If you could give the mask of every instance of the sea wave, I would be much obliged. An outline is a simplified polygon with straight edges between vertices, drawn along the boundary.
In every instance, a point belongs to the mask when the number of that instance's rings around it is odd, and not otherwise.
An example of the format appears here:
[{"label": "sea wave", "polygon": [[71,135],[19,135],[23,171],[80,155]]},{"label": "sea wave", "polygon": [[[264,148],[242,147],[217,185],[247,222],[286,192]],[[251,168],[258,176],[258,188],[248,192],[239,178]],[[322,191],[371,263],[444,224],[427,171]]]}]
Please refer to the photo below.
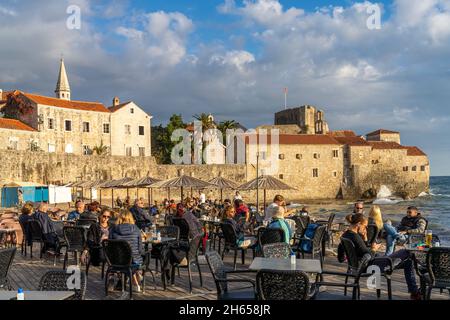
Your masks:
[{"label": "sea wave", "polygon": [[382,205],[389,205],[396,204],[403,201],[402,199],[395,199],[385,198],[381,198],[373,201],[373,204]]}]

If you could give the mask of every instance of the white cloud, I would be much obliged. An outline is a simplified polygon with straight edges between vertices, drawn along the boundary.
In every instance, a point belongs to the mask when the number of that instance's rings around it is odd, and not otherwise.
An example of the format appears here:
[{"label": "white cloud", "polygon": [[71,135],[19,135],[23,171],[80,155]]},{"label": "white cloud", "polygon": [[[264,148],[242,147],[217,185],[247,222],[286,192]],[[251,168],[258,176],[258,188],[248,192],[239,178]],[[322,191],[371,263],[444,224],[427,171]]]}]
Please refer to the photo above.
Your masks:
[{"label": "white cloud", "polygon": [[245,71],[245,66],[255,61],[255,57],[249,52],[245,51],[228,51],[225,55],[217,54],[213,55],[210,60],[210,64],[216,64],[232,66],[236,67],[241,72]]}]

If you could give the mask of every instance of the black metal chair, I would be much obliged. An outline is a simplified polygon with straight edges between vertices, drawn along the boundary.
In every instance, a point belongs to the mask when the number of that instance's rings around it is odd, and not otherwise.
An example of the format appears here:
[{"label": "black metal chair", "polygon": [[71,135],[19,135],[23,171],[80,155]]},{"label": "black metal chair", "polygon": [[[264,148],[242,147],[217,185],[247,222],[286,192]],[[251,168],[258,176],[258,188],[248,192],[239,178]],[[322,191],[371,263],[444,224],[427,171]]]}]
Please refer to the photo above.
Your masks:
[{"label": "black metal chair", "polygon": [[426,268],[427,272],[421,275],[421,283],[423,282],[427,288],[425,298],[430,301],[431,299],[432,290],[436,288],[441,290],[441,294],[445,288],[447,289],[450,295],[450,248],[446,247],[433,247],[429,249],[426,255]]},{"label": "black metal chair", "polygon": [[41,223],[37,220],[32,219],[26,222],[27,227],[29,231],[30,239],[30,255],[32,259],[33,257],[33,244],[36,242],[40,243],[40,259],[42,259],[43,251],[43,249],[45,242]]},{"label": "black metal chair", "polygon": [[63,233],[66,244],[66,250],[64,258],[63,268],[65,271],[68,261],[68,257],[69,253],[73,253],[77,266],[80,264],[79,257],[80,259],[82,253],[86,247],[85,228],[78,226],[73,227],[71,226],[65,226],[63,229]]},{"label": "black metal chair", "polygon": [[286,259],[290,258],[291,252],[291,246],[284,242],[279,242],[277,243],[267,244],[262,247],[263,255],[264,257],[269,258],[273,258]]},{"label": "black metal chair", "polygon": [[[169,225],[171,226],[163,226],[158,228],[158,231],[161,233],[161,237],[175,238],[177,242],[178,241],[180,237],[180,229],[179,227],[174,225]],[[155,243],[152,247],[151,252],[151,258],[156,260],[155,261],[155,267],[157,271],[158,269],[158,261],[161,266],[162,269],[161,252],[162,245],[156,244]],[[163,271],[161,268],[161,272]]]},{"label": "black metal chair", "polygon": [[109,278],[110,274],[122,274],[122,291],[125,291],[125,276],[128,277],[129,283],[129,299],[132,300],[132,281],[133,273],[138,270],[143,270],[142,292],[145,293],[145,274],[146,270],[144,261],[143,266],[135,267],[132,263],[132,250],[130,244],[124,240],[114,240],[110,239],[102,242],[108,266],[105,276],[105,296],[108,296]]},{"label": "black metal chair", "polygon": [[236,265],[237,255],[238,251],[241,251],[242,263],[244,266],[245,262],[245,254],[248,249],[252,249],[253,257],[255,257],[255,250],[254,246],[248,247],[238,246],[238,238],[236,233],[233,227],[230,223],[221,223],[220,225],[224,238],[225,244],[222,253],[222,260],[224,257],[225,251],[234,250],[234,270],[236,270]]},{"label": "black metal chair", "polygon": [[19,222],[22,232],[23,235],[21,245],[21,254],[27,256],[27,247],[30,242],[30,235],[28,231],[27,226],[19,220]]},{"label": "black metal chair", "polygon": [[[395,263],[399,264],[397,260],[394,264],[391,258],[386,256],[373,258],[370,254],[366,254],[362,259],[358,259],[355,247],[350,239],[341,238],[341,243],[343,247],[347,261],[347,272],[337,272],[323,271],[320,277],[321,281],[316,281],[315,287],[325,286],[344,287],[344,295],[347,295],[347,288],[353,288],[352,300],[360,299],[360,279],[371,276],[373,273],[367,273],[367,267],[371,265],[376,265],[381,266],[381,275],[385,277],[387,282],[388,296],[389,300],[392,300],[392,294],[391,275],[395,268]],[[346,281],[343,283],[323,282],[323,275],[344,276]],[[381,289],[377,289],[377,297],[379,298],[381,293]],[[354,279],[353,283],[348,283],[350,278]]]},{"label": "black metal chair", "polygon": [[310,221],[310,217],[308,216],[294,216],[289,219],[291,219],[295,222],[296,228],[294,236],[294,239],[301,238],[303,237],[308,225],[309,225]]},{"label": "black metal chair", "polygon": [[86,289],[86,276],[84,272],[80,272],[79,287],[80,288],[76,288],[77,281],[78,280],[74,278],[75,283],[71,283],[76,289],[70,289],[67,285],[70,280],[72,280],[71,276],[76,277],[76,274],[67,273],[66,271],[47,271],[43,276],[40,281],[38,289],[40,291],[74,291],[74,296],[66,300],[84,300]]},{"label": "black metal chair", "polygon": [[[227,269],[224,264],[218,252],[214,251],[210,251],[205,254],[207,262],[215,283],[217,291],[217,296],[218,300],[256,300],[255,290],[256,286],[254,281],[250,279],[229,279],[227,275],[250,273],[254,273],[254,271],[248,270],[235,270]],[[251,290],[248,290],[248,288],[243,288],[231,291],[229,290],[228,283],[242,283],[251,284]]]},{"label": "black metal chair", "polygon": [[259,300],[308,300],[310,297],[309,293],[310,293],[309,279],[306,273],[302,271],[294,270],[283,271],[275,270],[259,270],[256,276],[256,286],[257,296]]},{"label": "black metal chair", "polygon": [[[327,225],[321,225],[316,228],[313,238],[311,239],[304,237],[298,239],[299,241],[296,249],[295,247],[293,251],[297,251],[298,258],[301,255],[303,259],[306,254],[310,255],[313,260],[317,255],[323,265],[323,241],[326,231]],[[310,249],[306,250],[301,247],[304,242],[310,243]]]},{"label": "black metal chair", "polygon": [[183,218],[173,218],[172,221],[173,225],[178,227],[179,229],[179,240],[184,241],[189,241],[189,225],[185,219]]},{"label": "black metal chair", "polygon": [[12,287],[10,285],[8,278],[8,274],[15,256],[16,252],[16,247],[11,247],[13,248],[0,249],[0,289],[5,288],[8,290],[12,290]]},{"label": "black metal chair", "polygon": [[258,241],[259,245],[262,246],[269,244],[276,243],[284,242],[285,235],[283,229],[279,228],[266,228],[265,230],[257,235],[259,236]]},{"label": "black metal chair", "polygon": [[331,213],[328,219],[329,220],[319,220],[315,221],[316,224],[325,225],[326,225],[326,229],[325,234],[323,241],[323,247],[322,252],[324,256],[326,252],[325,247],[327,242],[330,249],[331,245],[334,245],[334,241],[332,231],[332,227],[335,216],[335,213]]},{"label": "black metal chair", "polygon": [[186,258],[179,263],[173,264],[171,268],[171,282],[173,286],[175,278],[175,268],[179,269],[180,268],[186,268],[188,272],[189,282],[189,292],[192,293],[192,279],[191,268],[194,264],[197,268],[199,274],[200,286],[203,287],[203,281],[199,262],[198,257],[199,250],[201,245],[202,238],[201,234],[195,238],[189,241],[189,245],[188,250],[186,253]]},{"label": "black metal chair", "polygon": [[98,222],[96,219],[80,219],[76,220],[76,226],[89,226],[90,228],[91,224],[94,224]]}]

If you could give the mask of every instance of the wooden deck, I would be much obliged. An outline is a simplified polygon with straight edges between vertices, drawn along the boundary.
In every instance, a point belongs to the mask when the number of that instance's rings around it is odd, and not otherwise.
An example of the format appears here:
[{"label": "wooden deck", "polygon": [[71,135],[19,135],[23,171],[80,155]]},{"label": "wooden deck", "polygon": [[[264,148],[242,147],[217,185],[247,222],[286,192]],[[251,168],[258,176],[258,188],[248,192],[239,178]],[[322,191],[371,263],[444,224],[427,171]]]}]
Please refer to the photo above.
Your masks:
[{"label": "wooden deck", "polygon": [[[204,283],[203,288],[200,287],[198,273],[197,271],[193,271],[193,292],[189,295],[189,288],[187,272],[184,268],[180,270],[180,277],[176,276],[175,286],[168,286],[167,290],[163,290],[159,272],[156,276],[157,289],[155,290],[151,275],[147,277],[146,293],[133,293],[134,300],[173,300],[177,299],[188,300],[216,300],[216,288],[206,262],[203,258],[201,262],[201,267]],[[53,267],[53,257],[45,257],[41,260],[39,259],[38,250],[35,250],[33,258],[22,256],[19,247],[15,259],[9,274],[9,279],[14,289],[20,287],[26,290],[36,290],[38,286],[40,278],[46,271],[58,269],[62,270],[62,259]],[[119,299],[128,299],[128,294],[117,291],[111,292],[109,296],[105,298],[104,289],[104,282],[101,278],[101,269],[96,267],[91,267],[89,272],[86,296],[86,300]],[[398,270],[393,276],[393,300],[404,300],[409,298],[403,276],[403,270]],[[326,290],[319,294],[318,298],[322,300],[335,300],[348,299],[351,297],[344,297],[342,288],[323,288]],[[338,263],[336,257],[330,254],[326,257],[324,270],[345,272],[345,265]],[[361,300],[377,300],[376,293],[366,288],[365,283],[363,279],[361,289]],[[448,300],[450,295],[446,292],[441,295],[437,289],[433,294],[432,299],[439,300]],[[381,299],[387,299],[386,285],[383,278]],[[238,269],[247,269],[251,261],[251,252],[246,261],[246,265],[243,266],[238,263]],[[227,254],[225,258],[225,263],[231,265],[232,259],[231,254]],[[330,276],[325,278],[326,281],[344,281]],[[241,283],[233,287],[243,287]]]}]

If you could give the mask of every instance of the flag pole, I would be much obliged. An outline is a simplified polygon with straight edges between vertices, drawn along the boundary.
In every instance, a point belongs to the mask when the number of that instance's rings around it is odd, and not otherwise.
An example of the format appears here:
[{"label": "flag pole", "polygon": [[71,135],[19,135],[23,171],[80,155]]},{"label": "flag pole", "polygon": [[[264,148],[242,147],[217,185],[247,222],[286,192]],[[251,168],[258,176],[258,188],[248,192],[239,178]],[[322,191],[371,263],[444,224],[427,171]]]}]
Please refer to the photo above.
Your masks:
[{"label": "flag pole", "polygon": [[287,108],[287,100],[288,88],[286,88],[288,87],[284,88],[285,102],[285,111]]}]

